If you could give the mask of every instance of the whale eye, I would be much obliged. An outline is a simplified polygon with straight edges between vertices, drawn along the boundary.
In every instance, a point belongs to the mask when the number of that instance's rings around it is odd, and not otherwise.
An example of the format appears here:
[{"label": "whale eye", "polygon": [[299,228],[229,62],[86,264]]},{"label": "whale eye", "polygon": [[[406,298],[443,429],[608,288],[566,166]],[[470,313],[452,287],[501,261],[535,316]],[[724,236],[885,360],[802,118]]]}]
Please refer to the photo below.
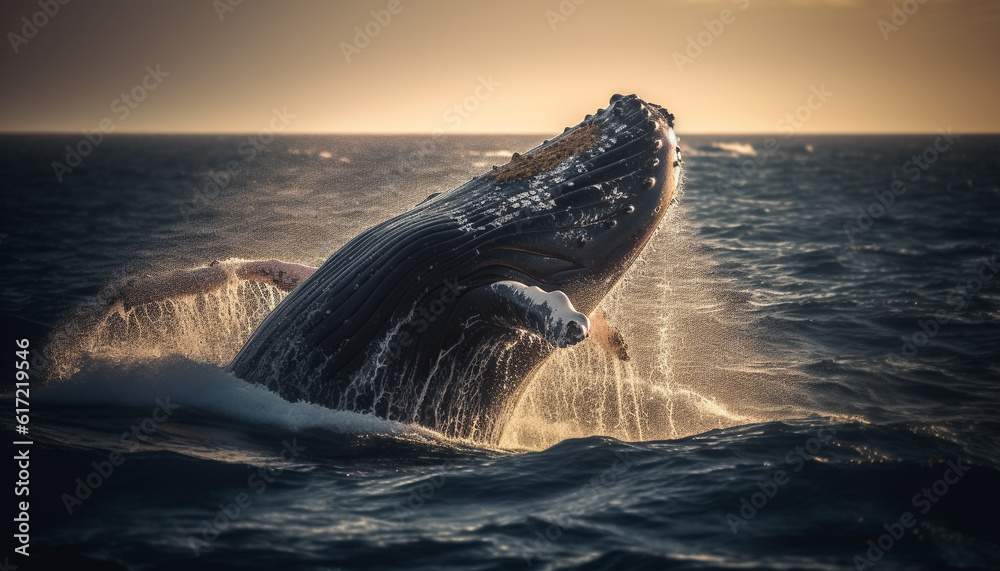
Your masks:
[{"label": "whale eye", "polygon": [[663,141],[658,139],[653,143],[654,150],[658,150],[657,151],[661,149],[663,145]]}]

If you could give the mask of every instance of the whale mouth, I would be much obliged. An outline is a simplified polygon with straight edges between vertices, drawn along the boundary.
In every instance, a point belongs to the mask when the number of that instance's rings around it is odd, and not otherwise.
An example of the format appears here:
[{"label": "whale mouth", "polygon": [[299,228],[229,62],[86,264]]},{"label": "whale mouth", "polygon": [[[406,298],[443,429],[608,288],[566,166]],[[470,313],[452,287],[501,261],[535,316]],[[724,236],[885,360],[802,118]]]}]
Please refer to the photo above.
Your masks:
[{"label": "whale mouth", "polygon": [[586,267],[574,260],[554,252],[533,250],[512,246],[497,248],[495,251],[503,253],[503,258],[492,265],[506,267],[513,273],[508,276],[513,279],[526,283],[532,283],[538,285],[544,285],[552,289],[558,289],[561,282],[555,277],[570,275],[574,272],[585,271]]}]

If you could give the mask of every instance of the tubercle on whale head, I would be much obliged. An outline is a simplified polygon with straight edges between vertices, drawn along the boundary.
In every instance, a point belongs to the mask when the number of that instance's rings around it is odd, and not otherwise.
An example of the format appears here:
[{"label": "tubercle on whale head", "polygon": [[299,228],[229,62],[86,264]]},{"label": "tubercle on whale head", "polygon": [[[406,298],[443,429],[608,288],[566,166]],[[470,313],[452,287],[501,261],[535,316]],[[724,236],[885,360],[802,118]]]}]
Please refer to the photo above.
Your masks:
[{"label": "tubercle on whale head", "polygon": [[535,151],[522,155],[515,153],[507,164],[501,167],[496,167],[492,173],[493,178],[498,181],[519,180],[553,169],[567,158],[591,150],[598,138],[599,128],[593,123],[582,123],[579,128],[569,132],[556,143],[546,148],[540,147]]},{"label": "tubercle on whale head", "polygon": [[653,119],[651,109],[657,112],[665,123],[673,143],[676,147],[676,138],[673,134],[674,116],[661,106],[643,101],[633,94],[626,96],[618,94],[611,97],[608,107],[597,111],[597,115],[587,115],[584,121],[574,127],[567,127],[562,134],[523,154],[514,153],[510,161],[502,166],[494,166],[492,175],[497,181],[512,180],[520,180],[550,170],[569,157],[592,151],[601,131],[597,121],[603,116],[609,113],[615,117],[621,117],[630,104],[637,104],[648,113],[647,118]]}]

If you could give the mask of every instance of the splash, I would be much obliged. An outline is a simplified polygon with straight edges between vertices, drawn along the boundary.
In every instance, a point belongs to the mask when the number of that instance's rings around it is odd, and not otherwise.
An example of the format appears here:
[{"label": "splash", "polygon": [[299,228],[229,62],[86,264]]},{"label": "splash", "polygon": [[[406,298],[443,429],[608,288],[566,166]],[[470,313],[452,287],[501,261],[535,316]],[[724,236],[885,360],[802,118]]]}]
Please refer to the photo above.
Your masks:
[{"label": "splash", "polygon": [[500,440],[501,447],[513,449],[542,449],[568,438],[604,435],[628,441],[671,439],[735,425],[775,419],[796,391],[756,365],[762,362],[745,304],[728,298],[740,286],[715,273],[692,242],[692,232],[675,208],[632,268],[600,304],[610,323],[617,327],[629,344],[630,361],[620,361],[592,338],[570,349],[557,351],[532,377],[513,410]]},{"label": "splash", "polygon": [[[223,366],[229,363],[256,328],[287,294],[270,284],[241,280],[235,276],[235,268],[247,260],[231,259],[219,263],[227,270],[228,278],[222,286],[212,291],[159,300],[128,307],[120,299],[111,302],[97,301],[80,309],[56,327],[49,345],[52,361],[47,371],[49,378],[66,379],[77,372],[89,360],[122,364],[149,361],[171,356],[181,356],[196,362]],[[118,287],[113,285],[100,299],[108,299]]]},{"label": "splash", "polygon": [[[628,441],[672,439],[734,425],[795,416],[796,389],[782,378],[783,371],[761,358],[756,342],[760,334],[751,326],[745,287],[714,271],[694,239],[695,231],[683,221],[683,209],[676,204],[637,262],[602,302],[600,308],[629,344],[630,361],[621,361],[593,338],[571,348],[557,350],[529,380],[518,399],[486,424],[499,428],[481,431],[487,446],[508,449],[542,449],[568,438],[605,435]],[[220,289],[126,307],[120,301],[95,303],[58,326],[49,347],[54,358],[48,376],[63,379],[74,375],[90,360],[120,364],[141,363],[178,355],[195,362],[225,366],[265,318],[287,294],[269,284],[239,280],[233,269],[246,261],[233,259],[220,263],[230,276]],[[458,370],[445,372],[456,386],[467,386],[460,377],[476,375],[478,362],[504,360],[504,347],[494,347],[481,355],[474,355]],[[379,382],[386,345],[353,381],[361,386]],[[421,398],[434,399],[437,395],[421,393]]]}]

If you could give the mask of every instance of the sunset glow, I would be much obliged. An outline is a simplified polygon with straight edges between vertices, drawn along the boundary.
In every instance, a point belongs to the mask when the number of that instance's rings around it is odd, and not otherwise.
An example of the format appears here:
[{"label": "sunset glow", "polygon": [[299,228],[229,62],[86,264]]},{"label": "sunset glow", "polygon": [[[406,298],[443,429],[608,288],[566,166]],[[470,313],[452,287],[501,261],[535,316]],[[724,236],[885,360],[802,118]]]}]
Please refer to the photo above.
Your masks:
[{"label": "sunset glow", "polygon": [[[485,3],[388,1],[263,3],[202,0],[153,4],[125,2],[67,3],[49,17],[35,1],[5,2],[0,12],[7,44],[0,62],[5,84],[0,96],[0,130],[10,132],[95,130],[107,118],[116,132],[251,132],[265,127],[276,108],[295,116],[286,132],[481,132],[552,133],[605,103],[612,93],[635,93],[663,104],[678,116],[678,132],[776,132],[798,112],[796,133],[932,132],[949,126],[960,132],[994,132],[999,129],[1000,65],[1000,9],[994,1],[729,0],[616,2],[593,0]],[[125,114],[120,100],[131,93],[141,96],[147,66],[168,74]],[[821,104],[809,97],[817,90],[832,94]]]}]

